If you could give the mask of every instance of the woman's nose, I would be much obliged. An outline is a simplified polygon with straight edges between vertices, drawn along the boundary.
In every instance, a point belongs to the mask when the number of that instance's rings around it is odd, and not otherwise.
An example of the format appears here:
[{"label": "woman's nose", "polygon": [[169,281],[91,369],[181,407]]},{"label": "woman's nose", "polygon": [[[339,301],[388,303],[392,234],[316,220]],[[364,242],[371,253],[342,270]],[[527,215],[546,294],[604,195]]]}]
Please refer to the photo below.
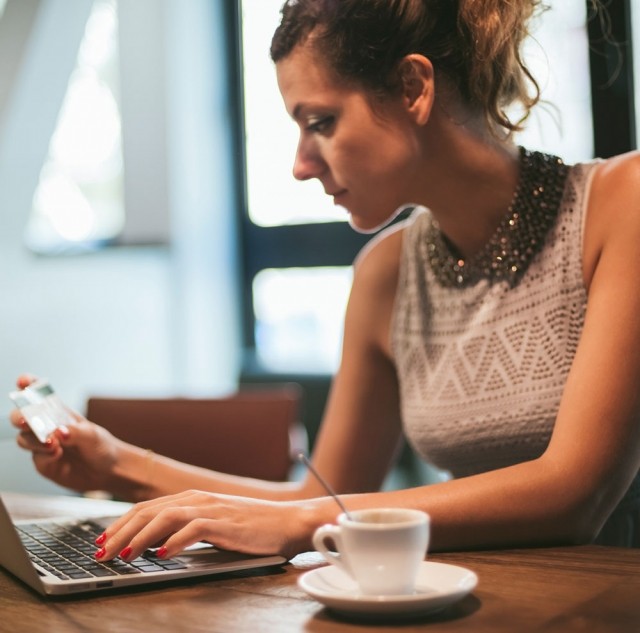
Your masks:
[{"label": "woman's nose", "polygon": [[293,177],[302,181],[318,177],[324,171],[325,167],[324,162],[318,154],[311,146],[302,139],[297,148],[293,168]]}]

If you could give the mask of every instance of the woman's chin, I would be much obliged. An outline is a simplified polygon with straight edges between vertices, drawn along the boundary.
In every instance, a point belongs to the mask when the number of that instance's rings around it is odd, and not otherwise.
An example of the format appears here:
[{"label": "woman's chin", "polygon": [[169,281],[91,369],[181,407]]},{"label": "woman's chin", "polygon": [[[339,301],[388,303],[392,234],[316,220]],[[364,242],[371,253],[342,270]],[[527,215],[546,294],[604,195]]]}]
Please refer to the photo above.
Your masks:
[{"label": "woman's chin", "polygon": [[370,234],[374,233],[384,226],[384,224],[373,225],[372,226],[370,222],[368,223],[350,213],[348,215],[348,221],[351,228],[355,231],[362,234]]},{"label": "woman's chin", "polygon": [[363,217],[348,211],[349,224],[354,231],[363,234],[372,234],[381,230],[390,224],[398,215],[400,213],[408,207],[412,207],[414,205],[402,205],[396,209],[393,213],[386,217],[376,223],[374,218],[368,217]]}]

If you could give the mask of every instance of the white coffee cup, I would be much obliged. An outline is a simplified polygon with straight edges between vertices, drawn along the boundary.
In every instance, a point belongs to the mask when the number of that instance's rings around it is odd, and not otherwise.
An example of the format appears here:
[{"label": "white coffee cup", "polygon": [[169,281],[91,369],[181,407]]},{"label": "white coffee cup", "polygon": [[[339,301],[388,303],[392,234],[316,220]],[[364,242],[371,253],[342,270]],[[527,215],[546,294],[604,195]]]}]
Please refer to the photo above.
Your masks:
[{"label": "white coffee cup", "polygon": [[[429,515],[422,511],[398,508],[380,508],[355,511],[338,516],[338,525],[329,524],[319,527],[313,535],[313,546],[330,562],[348,574],[358,585],[361,592],[367,595],[396,595],[413,593],[420,564],[425,558],[429,541],[430,525]],[[329,540],[333,542],[337,553],[326,547]]]}]

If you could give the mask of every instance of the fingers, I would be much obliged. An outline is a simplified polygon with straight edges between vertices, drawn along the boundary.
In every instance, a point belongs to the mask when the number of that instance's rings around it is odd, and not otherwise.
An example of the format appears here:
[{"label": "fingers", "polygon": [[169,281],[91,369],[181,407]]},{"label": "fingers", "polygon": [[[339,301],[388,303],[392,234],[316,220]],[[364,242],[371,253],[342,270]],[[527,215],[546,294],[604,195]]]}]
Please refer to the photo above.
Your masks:
[{"label": "fingers", "polygon": [[37,376],[30,374],[24,373],[26,374],[22,374],[17,378],[16,383],[19,389],[23,389],[33,382],[37,381]]},{"label": "fingers", "polygon": [[[41,443],[36,439],[23,415],[19,409],[13,409],[9,415],[9,419],[12,425],[20,431],[20,435],[18,439],[18,444],[27,450],[41,450],[44,448],[49,449],[53,446],[51,442]],[[24,389],[38,378],[31,374],[22,374],[17,379],[16,384],[20,389]],[[62,427],[61,433],[57,435],[58,439],[68,439],[68,427]],[[70,411],[73,415],[74,420],[78,420],[81,416]]]},{"label": "fingers", "polygon": [[[181,528],[193,518],[193,508],[173,507],[149,514],[143,511],[130,520],[126,527],[111,537],[105,536],[103,548],[96,553],[96,558],[100,559],[109,560],[117,556],[127,561],[133,560],[145,552],[148,548],[164,544],[167,537],[179,532]],[[166,547],[161,552],[162,556],[166,554]],[[189,544],[197,542],[197,538]]]},{"label": "fingers", "polygon": [[11,424],[20,430],[25,430],[29,428],[26,421],[18,409],[13,409],[10,413],[9,417]]},{"label": "fingers", "polygon": [[58,443],[58,445],[51,445],[47,451],[38,451],[33,453],[32,458],[37,470],[41,473],[46,473],[51,466],[63,456],[63,450]]},{"label": "fingers", "polygon": [[205,539],[211,532],[209,528],[210,519],[199,519],[204,510],[198,504],[200,493],[186,492],[139,504],[109,527],[96,544],[104,546],[95,554],[99,560],[109,560],[117,556],[129,561],[141,555],[148,548],[163,544],[157,555],[171,557],[191,545]]},{"label": "fingers", "polygon": [[43,443],[36,437],[25,420],[20,416],[14,417],[13,414],[10,415],[11,423],[20,431],[17,437],[17,442],[20,447],[26,450],[35,451],[41,451],[51,446],[51,442]]},{"label": "fingers", "polygon": [[58,427],[49,437],[46,442],[41,443],[31,430],[27,422],[17,409],[10,413],[9,419],[12,425],[20,431],[17,437],[17,443],[22,448],[34,452],[45,452],[50,453],[52,449],[56,448],[61,444],[67,443],[71,435],[69,428],[65,426]]},{"label": "fingers", "polygon": [[[180,534],[184,527],[190,523],[195,517],[195,509],[191,507],[166,507],[151,518],[142,514],[127,527],[137,533],[129,540],[126,534],[119,535],[123,543],[129,542],[120,550],[120,556],[125,560],[130,561],[143,553],[149,547],[159,544],[164,544],[160,551],[162,556],[168,556],[168,546],[170,540]],[[180,539],[185,545],[179,549],[173,548],[171,554],[177,553],[186,547],[200,540],[198,536],[194,536],[194,540]]]},{"label": "fingers", "polygon": [[219,521],[202,517],[194,518],[184,525],[182,529],[178,530],[165,541],[163,547],[158,550],[158,556],[163,557],[170,558],[177,555],[188,547],[196,543],[203,541],[212,543],[217,540],[214,536],[214,529],[219,526]]},{"label": "fingers", "polygon": [[45,443],[41,443],[30,431],[19,433],[16,440],[19,447],[35,454],[50,454],[60,448],[60,444],[56,437],[50,436]]},{"label": "fingers", "polygon": [[[118,556],[129,562],[139,556],[148,548],[163,544],[156,554],[160,557],[172,557],[199,541],[206,541],[220,548],[253,554],[282,553],[297,553],[295,544],[302,540],[297,526],[301,522],[295,520],[296,509],[292,505],[197,491],[189,491],[136,505],[125,515],[110,526],[95,543],[102,548],[95,554],[99,560],[109,560]],[[283,526],[294,525],[293,529],[286,530],[283,536]]]},{"label": "fingers", "polygon": [[61,425],[56,429],[52,435],[57,439],[60,444],[63,444],[69,441],[71,437],[71,432],[70,428],[64,425]]},{"label": "fingers", "polygon": [[191,490],[164,496],[138,503],[125,514],[114,521],[109,527],[108,532],[114,534],[121,529],[140,513],[145,512],[150,516],[157,514],[162,508],[180,505],[198,505],[198,499],[207,498],[211,496],[207,493]]}]

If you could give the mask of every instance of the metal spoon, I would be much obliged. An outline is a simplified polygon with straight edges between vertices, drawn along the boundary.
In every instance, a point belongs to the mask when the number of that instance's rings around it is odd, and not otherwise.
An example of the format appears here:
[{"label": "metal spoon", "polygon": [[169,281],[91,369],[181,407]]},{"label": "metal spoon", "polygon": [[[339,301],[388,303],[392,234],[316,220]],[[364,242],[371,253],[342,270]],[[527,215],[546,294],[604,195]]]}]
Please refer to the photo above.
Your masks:
[{"label": "metal spoon", "polygon": [[337,495],[331,487],[318,472],[304,453],[299,453],[298,456],[299,461],[303,462],[309,470],[330,495],[336,502],[342,511],[350,521],[354,520]]}]

